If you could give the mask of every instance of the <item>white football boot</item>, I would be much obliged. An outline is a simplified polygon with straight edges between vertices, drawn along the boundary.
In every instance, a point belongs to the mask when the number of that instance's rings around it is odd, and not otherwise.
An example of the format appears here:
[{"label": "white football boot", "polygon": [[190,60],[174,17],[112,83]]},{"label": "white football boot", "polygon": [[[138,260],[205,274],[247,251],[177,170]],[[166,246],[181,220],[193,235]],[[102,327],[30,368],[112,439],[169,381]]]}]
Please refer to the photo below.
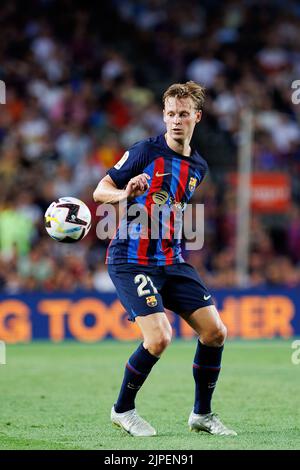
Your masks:
[{"label": "white football boot", "polygon": [[117,413],[113,405],[111,412],[111,420],[113,424],[123,429],[128,433],[133,436],[138,437],[148,437],[156,435],[156,431],[150,424],[140,417],[135,409],[133,409],[123,413]]},{"label": "white football boot", "polygon": [[236,432],[226,427],[215,413],[211,413],[200,415],[201,414],[196,414],[192,411],[189,418],[188,423],[191,431],[195,431],[197,432],[202,431],[207,432],[214,435],[229,436],[236,436],[237,434]]}]

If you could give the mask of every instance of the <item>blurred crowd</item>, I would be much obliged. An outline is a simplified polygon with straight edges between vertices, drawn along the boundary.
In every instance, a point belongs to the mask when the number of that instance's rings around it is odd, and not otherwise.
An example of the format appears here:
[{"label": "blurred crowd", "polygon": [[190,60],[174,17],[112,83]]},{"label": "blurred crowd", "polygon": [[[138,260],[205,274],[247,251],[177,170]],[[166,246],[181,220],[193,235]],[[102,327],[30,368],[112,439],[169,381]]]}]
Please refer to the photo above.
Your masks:
[{"label": "blurred crowd", "polygon": [[[197,267],[209,287],[231,287],[237,284],[235,269],[236,223],[236,189],[228,181],[228,174],[237,170],[238,145],[241,138],[240,125],[241,114],[250,107],[254,113],[253,167],[255,171],[277,171],[291,175],[292,208],[283,214],[263,215],[253,213],[251,218],[249,286],[279,285],[300,286],[300,105],[292,102],[292,82],[300,78],[300,7],[296,1],[206,0],[116,0],[86,3],[79,8],[70,0],[34,0],[25,6],[17,0],[0,4],[0,79],[5,81],[7,89],[6,105],[0,105],[0,291],[13,294],[25,291],[85,290],[114,291],[104,263],[107,242],[96,237],[97,214],[92,194],[98,182],[132,144],[149,136],[164,132],[161,104],[162,93],[171,83],[193,80],[206,86],[206,101],[202,121],[195,131],[194,143],[209,163],[210,173],[193,201],[205,203],[205,241],[203,250],[186,252],[185,258]],[[74,246],[55,243],[45,232],[43,215],[50,203],[61,196],[79,197],[90,207],[93,217],[93,226],[87,238]]]}]

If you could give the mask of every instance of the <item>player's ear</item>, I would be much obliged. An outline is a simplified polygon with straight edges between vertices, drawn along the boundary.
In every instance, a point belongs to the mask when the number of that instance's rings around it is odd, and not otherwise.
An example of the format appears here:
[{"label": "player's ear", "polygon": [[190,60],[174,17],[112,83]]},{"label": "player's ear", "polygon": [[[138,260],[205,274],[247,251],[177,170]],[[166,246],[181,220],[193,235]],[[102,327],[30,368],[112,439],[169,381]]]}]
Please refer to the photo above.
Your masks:
[{"label": "player's ear", "polygon": [[166,124],[166,116],[165,109],[163,109],[163,120]]},{"label": "player's ear", "polygon": [[196,123],[200,122],[202,118],[202,110],[198,111],[196,113]]}]

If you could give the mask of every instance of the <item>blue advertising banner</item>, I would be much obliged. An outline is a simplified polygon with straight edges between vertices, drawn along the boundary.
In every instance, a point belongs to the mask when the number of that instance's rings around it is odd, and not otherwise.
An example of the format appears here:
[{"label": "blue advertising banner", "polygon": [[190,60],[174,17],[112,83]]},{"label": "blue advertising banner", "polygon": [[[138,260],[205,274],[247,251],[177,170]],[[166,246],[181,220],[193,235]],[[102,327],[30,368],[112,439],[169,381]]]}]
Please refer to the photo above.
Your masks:
[{"label": "blue advertising banner", "polygon": [[[93,291],[92,292],[56,293],[26,293],[22,295],[0,295],[0,340],[10,343],[27,342],[37,339],[48,339],[52,341],[62,341],[69,338],[87,342],[95,342],[107,338],[114,338],[120,340],[132,340],[142,338],[137,324],[128,321],[127,316],[115,293],[103,294]],[[300,289],[296,288],[270,289],[262,288],[238,290],[217,290],[214,294],[215,303],[228,330],[228,336],[232,338],[236,337],[249,339],[282,337],[287,338],[300,335]],[[167,311],[168,317],[172,326],[175,337],[191,338],[195,334],[188,325],[175,313]]]}]

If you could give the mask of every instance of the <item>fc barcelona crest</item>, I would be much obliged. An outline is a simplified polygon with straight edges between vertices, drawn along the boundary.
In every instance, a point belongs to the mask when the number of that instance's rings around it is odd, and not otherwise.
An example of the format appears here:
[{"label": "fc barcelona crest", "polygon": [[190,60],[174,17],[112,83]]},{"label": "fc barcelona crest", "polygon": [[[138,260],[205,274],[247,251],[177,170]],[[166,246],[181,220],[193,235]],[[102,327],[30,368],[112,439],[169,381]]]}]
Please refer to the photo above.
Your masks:
[{"label": "fc barcelona crest", "polygon": [[191,177],[189,181],[189,189],[192,193],[194,191],[196,186],[197,180],[196,178],[192,177]]},{"label": "fc barcelona crest", "polygon": [[156,295],[154,295],[146,297],[147,305],[150,307],[155,307],[157,304],[157,300],[155,296]]}]

